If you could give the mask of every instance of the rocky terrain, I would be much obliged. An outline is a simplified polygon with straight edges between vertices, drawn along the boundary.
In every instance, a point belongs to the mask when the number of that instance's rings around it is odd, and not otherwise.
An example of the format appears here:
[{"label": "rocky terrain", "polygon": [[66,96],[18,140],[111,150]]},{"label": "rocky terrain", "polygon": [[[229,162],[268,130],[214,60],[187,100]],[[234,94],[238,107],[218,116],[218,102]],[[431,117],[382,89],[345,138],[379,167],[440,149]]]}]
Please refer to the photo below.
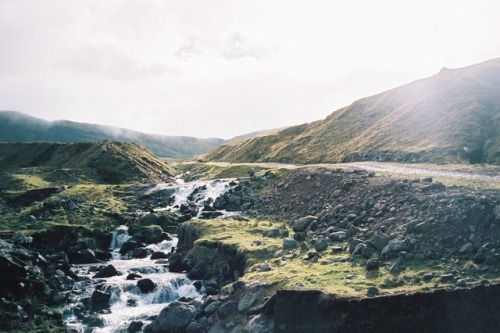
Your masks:
[{"label": "rocky terrain", "polygon": [[[2,214],[10,221],[2,231],[3,239],[0,244],[0,266],[2,284],[0,314],[4,331],[35,331],[45,326],[49,332],[67,332],[62,309],[69,303],[77,304],[74,313],[91,331],[105,325],[98,316],[108,311],[114,291],[102,282],[123,272],[109,265],[111,233],[119,224],[127,224],[130,237],[119,246],[119,253],[125,258],[150,258],[161,267],[168,265],[171,272],[184,272],[202,294],[201,298],[181,298],[168,304],[145,324],[137,321],[127,323],[127,332],[301,332],[305,326],[312,332],[343,330],[347,332],[382,326],[388,320],[401,327],[425,327],[440,331],[425,309],[431,309],[452,323],[463,323],[445,310],[454,304],[458,313],[467,313],[465,306],[468,300],[493,307],[494,300],[485,296],[496,290],[500,275],[500,194],[497,188],[446,185],[423,174],[413,178],[406,178],[398,173],[390,177],[376,175],[374,171],[353,167],[305,167],[278,169],[261,166],[229,166],[225,169],[213,166],[189,165],[186,177],[192,180],[203,175],[235,175],[240,178],[227,184],[226,193],[202,202],[200,194],[207,190],[207,182],[187,187],[186,200],[171,212],[155,210],[176,203],[174,189],[143,185],[88,185],[89,189],[77,185],[66,189],[58,187],[24,191],[19,189],[17,200],[3,199]],[[148,245],[172,238],[172,234],[179,235],[178,249],[175,253],[153,252]],[[157,287],[156,283],[127,272],[145,296]],[[485,332],[494,332],[495,322],[482,309],[474,315],[485,325],[478,328]],[[400,309],[397,321],[389,309],[396,294],[406,306]],[[15,225],[42,229],[20,233],[10,229]],[[296,322],[294,313],[304,313],[302,320]],[[417,312],[421,320],[416,323],[411,320]],[[85,288],[92,288],[93,293],[87,297]],[[294,296],[304,300],[289,303]],[[220,215],[229,213],[229,218],[220,219]],[[338,322],[337,314],[345,319]]]},{"label": "rocky terrain", "polygon": [[[245,250],[243,244],[246,240],[239,235],[244,222],[232,221],[238,225],[232,233],[227,231],[231,222],[227,222],[221,230],[214,228],[213,241],[205,235],[207,227],[195,222],[183,224],[179,232],[179,252],[170,259],[170,269],[176,271],[188,270],[188,276],[215,281],[221,290],[219,296],[207,297],[202,304],[176,304],[191,314],[184,327],[193,332],[240,331],[261,332],[284,331],[301,332],[304,327],[313,332],[328,330],[355,331],[369,327],[359,323],[359,317],[353,316],[354,323],[336,327],[330,316],[319,315],[322,324],[315,322],[316,314],[312,312],[298,321],[292,320],[288,311],[303,312],[282,298],[279,305],[275,305],[275,290],[320,290],[326,286],[314,280],[308,288],[307,273],[302,277],[300,269],[319,271],[347,262],[363,271],[353,270],[338,281],[332,280],[333,288],[329,291],[341,298],[353,299],[412,292],[407,304],[421,304],[415,307],[409,306],[402,310],[403,317],[416,313],[425,302],[437,302],[425,297],[421,300],[417,297],[421,291],[473,288],[468,297],[444,293],[439,295],[441,302],[450,297],[451,303],[462,304],[460,300],[479,298],[477,302],[484,298],[484,292],[476,288],[497,283],[500,272],[500,198],[498,190],[480,190],[463,187],[447,186],[430,178],[393,180],[375,176],[373,172],[357,169],[299,168],[279,177],[270,172],[255,175],[250,171],[250,178],[241,181],[223,196],[215,200],[214,206],[243,212],[244,216],[260,220],[267,219],[287,222],[287,228],[281,224],[256,225],[257,234],[249,234],[255,252]],[[286,270],[289,265],[294,265],[290,271],[304,279],[295,285],[274,279],[272,271]],[[342,296],[342,288],[360,275],[366,275],[368,282]],[[392,318],[390,312],[381,313],[380,323],[373,317],[370,325],[381,325]],[[495,332],[496,324],[489,316],[481,330],[485,332]],[[438,326],[423,312],[418,315],[429,320],[426,327],[444,331],[444,326]],[[402,320],[397,325],[415,327],[415,332],[424,329],[419,323]],[[446,307],[439,309],[443,320],[450,320],[456,323],[458,319],[446,311]],[[322,311],[322,296],[306,307]],[[162,319],[158,319],[150,328],[150,332],[159,332]],[[266,257],[258,253],[261,244],[271,252]],[[384,275],[388,277],[369,282],[371,276]],[[160,317],[172,315],[173,309],[165,309]],[[304,266],[294,266],[298,255]],[[279,312],[281,322],[276,322],[275,311]],[[369,316],[361,309],[354,309],[364,316]],[[473,331],[472,325],[466,326],[465,331]],[[456,305],[458,310],[468,312],[460,305]],[[287,321],[287,329],[278,328]],[[289,274],[285,280],[294,281]],[[365,310],[371,306],[368,301]]]}]

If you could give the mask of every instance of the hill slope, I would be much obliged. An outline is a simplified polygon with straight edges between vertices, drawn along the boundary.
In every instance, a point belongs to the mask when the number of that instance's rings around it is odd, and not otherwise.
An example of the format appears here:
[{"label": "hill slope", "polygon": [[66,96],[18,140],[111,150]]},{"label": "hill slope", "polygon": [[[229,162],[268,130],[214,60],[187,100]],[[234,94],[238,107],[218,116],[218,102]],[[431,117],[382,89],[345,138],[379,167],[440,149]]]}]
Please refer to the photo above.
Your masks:
[{"label": "hill slope", "polygon": [[147,148],[160,157],[179,159],[186,159],[206,152],[224,143],[225,140],[216,138],[208,139],[201,139],[192,137],[180,136],[167,136],[147,134],[126,129],[100,125],[74,122],[64,120],[52,122],[29,116],[22,113],[11,111],[0,111],[0,142],[16,142],[39,141],[60,142],[64,143],[108,140],[137,143]]},{"label": "hill slope", "polygon": [[325,119],[308,124],[288,128],[268,135],[252,138],[242,142],[220,146],[203,157],[211,161],[311,163],[353,161],[360,160],[389,160],[415,162],[450,162],[467,161],[473,163],[483,162],[500,165],[500,58],[468,67],[457,69],[444,69],[439,73],[429,78],[417,81],[358,101],[333,113]]},{"label": "hill slope", "polygon": [[58,143],[39,142],[35,143],[0,143],[0,171],[11,172],[21,168],[34,168],[46,172],[46,177],[52,180],[62,176],[67,177],[73,175],[73,177],[83,178],[87,180],[114,184],[135,182],[158,183],[164,181],[175,173],[174,169],[145,149],[135,144],[130,143],[106,142],[68,143],[64,144]]}]

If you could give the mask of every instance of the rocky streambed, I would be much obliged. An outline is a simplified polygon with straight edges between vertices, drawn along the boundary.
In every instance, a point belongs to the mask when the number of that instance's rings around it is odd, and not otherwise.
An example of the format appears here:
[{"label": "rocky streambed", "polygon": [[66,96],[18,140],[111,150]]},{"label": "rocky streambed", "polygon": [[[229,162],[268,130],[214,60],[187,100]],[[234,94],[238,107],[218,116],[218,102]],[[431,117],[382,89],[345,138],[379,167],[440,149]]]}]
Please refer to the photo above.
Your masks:
[{"label": "rocky streambed", "polygon": [[[248,177],[239,181],[177,182],[137,191],[141,206],[131,207],[135,217],[127,220],[128,228],[122,227],[110,234],[87,234],[85,230],[64,229],[26,239],[21,236],[0,244],[0,265],[13,274],[0,275],[3,282],[1,312],[3,329],[22,326],[29,330],[46,324],[53,332],[71,330],[83,332],[275,332],[366,331],[380,329],[397,318],[418,318],[395,322],[403,328],[430,328],[440,331],[441,327],[431,323],[452,321],[465,332],[478,328],[483,332],[493,332],[498,326],[486,309],[495,305],[497,286],[500,262],[500,196],[498,191],[446,186],[427,177],[411,179],[386,179],[364,170],[300,168],[279,176],[270,171],[257,174],[250,172]],[[339,298],[305,288],[315,273],[340,264],[353,266],[358,276],[346,273],[342,285],[379,271],[392,274],[390,278],[356,290],[357,296]],[[194,219],[221,219],[229,216],[228,226],[240,223],[255,224],[247,246],[257,249],[257,258],[242,250],[243,242],[227,242],[236,235],[223,228],[224,234],[209,241],[200,239],[201,232],[196,223],[185,222]],[[296,264],[283,279],[294,280],[292,275],[303,276],[305,280],[283,289],[265,276],[285,270],[292,263]],[[472,313],[484,326],[465,325],[466,312]],[[407,273],[414,265],[433,268],[414,275]],[[391,288],[405,289],[418,291],[392,295]],[[98,242],[100,250],[90,250],[88,244]],[[267,220],[265,228],[259,228],[258,221]],[[480,304],[485,304],[471,311],[470,304]],[[409,304],[399,310],[397,304]],[[180,243],[173,236],[177,232]]]}]

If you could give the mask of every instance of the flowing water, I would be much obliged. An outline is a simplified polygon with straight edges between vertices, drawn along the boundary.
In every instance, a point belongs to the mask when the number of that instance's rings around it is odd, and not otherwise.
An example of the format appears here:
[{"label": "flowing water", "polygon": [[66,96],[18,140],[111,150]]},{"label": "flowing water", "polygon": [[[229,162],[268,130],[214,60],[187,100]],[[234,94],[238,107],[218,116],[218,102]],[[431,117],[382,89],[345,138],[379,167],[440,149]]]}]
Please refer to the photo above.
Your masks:
[{"label": "flowing water", "polygon": [[[63,315],[68,327],[80,332],[125,332],[132,321],[140,321],[145,325],[169,303],[177,300],[182,297],[197,299],[201,298],[204,288],[197,290],[191,281],[184,274],[168,272],[168,260],[151,260],[149,256],[142,259],[129,259],[120,254],[119,249],[130,237],[125,226],[121,226],[113,232],[110,247],[112,254],[112,259],[98,267],[94,264],[75,265],[75,272],[83,279],[75,284],[70,297],[71,303],[64,311]],[[167,210],[176,212],[182,204],[196,205],[200,214],[203,206],[215,199],[229,189],[229,180],[184,183],[181,179],[177,179],[175,183],[158,185],[149,192],[168,189],[173,191],[173,199],[168,207],[161,207],[154,210]],[[109,306],[98,310],[92,307],[92,295],[96,289],[111,295]],[[130,273],[140,274],[140,279],[150,279],[156,284],[156,288],[151,292],[143,294],[137,285],[137,280],[126,280]],[[169,241],[163,241],[157,244],[148,245],[150,252],[159,251],[169,253],[176,247],[177,239]],[[114,266],[120,275],[102,279],[93,278],[99,268],[110,264]],[[234,213],[222,212],[226,216]]]}]

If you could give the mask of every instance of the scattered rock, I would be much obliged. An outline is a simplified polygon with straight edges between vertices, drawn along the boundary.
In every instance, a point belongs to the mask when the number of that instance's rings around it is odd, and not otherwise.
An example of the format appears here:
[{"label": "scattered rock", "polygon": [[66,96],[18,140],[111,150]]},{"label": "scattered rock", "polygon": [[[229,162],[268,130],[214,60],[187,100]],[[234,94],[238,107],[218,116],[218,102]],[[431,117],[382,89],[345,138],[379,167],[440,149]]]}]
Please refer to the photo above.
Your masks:
[{"label": "scattered rock", "polygon": [[127,332],[129,333],[133,333],[140,332],[144,324],[140,321],[134,321],[132,322],[131,322],[127,329]]},{"label": "scattered rock", "polygon": [[137,284],[138,288],[144,293],[148,293],[156,289],[156,283],[154,283],[151,279],[147,278],[139,280],[138,279]]},{"label": "scattered rock", "polygon": [[371,258],[373,259],[369,259],[366,264],[366,269],[369,270],[375,270],[379,269],[379,264],[380,264],[378,259],[376,258]]},{"label": "scattered rock", "polygon": [[110,264],[101,269],[98,273],[93,276],[93,278],[97,279],[98,278],[107,278],[119,275],[119,273],[114,266]]},{"label": "scattered rock", "polygon": [[284,238],[283,241],[283,250],[292,250],[297,248],[298,246],[298,245],[297,241],[292,238]]},{"label": "scattered rock", "polygon": [[160,313],[153,322],[145,327],[144,333],[152,333],[175,332],[184,332],[191,321],[194,317],[196,310],[194,306],[181,302],[173,302],[166,306]]}]

